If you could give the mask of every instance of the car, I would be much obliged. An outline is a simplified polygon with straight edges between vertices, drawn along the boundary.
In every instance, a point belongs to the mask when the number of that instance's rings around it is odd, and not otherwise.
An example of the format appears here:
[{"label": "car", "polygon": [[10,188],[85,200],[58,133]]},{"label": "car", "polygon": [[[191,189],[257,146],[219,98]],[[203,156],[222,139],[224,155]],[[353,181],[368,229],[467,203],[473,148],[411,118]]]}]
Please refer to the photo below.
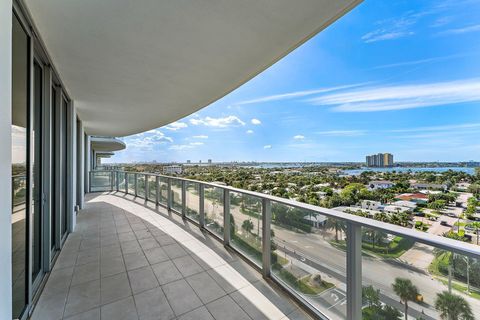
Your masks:
[{"label": "car", "polygon": [[441,220],[440,225],[445,226],[449,226],[449,225],[447,221],[442,221]]}]

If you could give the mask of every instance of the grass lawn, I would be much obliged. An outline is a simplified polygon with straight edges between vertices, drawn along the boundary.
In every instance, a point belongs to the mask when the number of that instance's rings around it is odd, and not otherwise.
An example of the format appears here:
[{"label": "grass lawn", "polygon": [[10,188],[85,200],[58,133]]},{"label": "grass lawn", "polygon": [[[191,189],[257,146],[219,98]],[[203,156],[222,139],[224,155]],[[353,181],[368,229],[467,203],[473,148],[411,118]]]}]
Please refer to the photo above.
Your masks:
[{"label": "grass lawn", "polygon": [[[388,247],[383,245],[384,246],[375,245],[374,247],[371,243],[363,241],[362,244],[362,249],[363,253],[372,254],[387,259],[393,259],[398,258],[404,254],[408,250],[413,246],[414,242],[413,240],[408,239],[396,236],[388,245]],[[344,240],[338,242],[334,241],[330,241],[331,245],[344,251],[346,250],[346,244]]]},{"label": "grass lawn", "polygon": [[335,285],[329,282],[322,280],[320,285],[316,286],[312,285],[309,280],[312,275],[308,275],[299,279],[296,278],[293,274],[286,270],[278,266],[278,264],[273,266],[276,271],[277,269],[276,275],[278,276],[291,287],[296,290],[304,294],[315,295],[321,293],[326,290],[335,286]]},{"label": "grass lawn", "polygon": [[[452,281],[452,287],[453,289],[468,295],[472,297],[472,298],[479,299],[480,301],[480,291],[478,291],[472,288],[470,289],[470,293],[467,293],[467,286],[463,284],[459,283],[455,281]],[[444,285],[448,286],[448,280],[438,278]]]}]

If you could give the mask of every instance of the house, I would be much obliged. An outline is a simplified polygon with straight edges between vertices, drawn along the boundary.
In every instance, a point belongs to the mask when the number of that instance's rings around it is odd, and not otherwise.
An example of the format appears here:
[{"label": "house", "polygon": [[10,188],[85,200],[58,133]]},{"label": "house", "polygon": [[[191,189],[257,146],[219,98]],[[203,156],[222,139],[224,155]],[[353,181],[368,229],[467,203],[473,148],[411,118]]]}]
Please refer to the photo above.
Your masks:
[{"label": "house", "polygon": [[324,226],[326,223],[328,219],[327,217],[323,215],[318,214],[316,215],[308,215],[303,218],[306,222],[316,228],[320,228]]},{"label": "house", "polygon": [[388,205],[384,207],[383,211],[390,214],[407,213],[411,213],[413,210],[411,208],[402,206],[394,205]]},{"label": "house", "polygon": [[418,204],[415,202],[411,201],[399,200],[394,202],[393,205],[398,206],[409,208],[413,210],[417,208]]},{"label": "house", "polygon": [[447,190],[448,188],[449,187],[445,184],[424,183],[423,183],[413,183],[412,182],[411,187],[418,190]]},{"label": "house", "polygon": [[384,180],[386,181],[370,181],[368,185],[369,189],[374,190],[381,189],[385,189],[390,188],[394,186],[394,183],[390,181]]},{"label": "house", "polygon": [[397,195],[395,198],[395,200],[411,201],[416,203],[419,204],[425,204],[427,203],[429,198],[428,195],[426,195],[422,193],[402,193],[404,194]]},{"label": "house", "polygon": [[382,207],[382,203],[378,201],[366,200],[362,200],[361,203],[361,208],[364,209],[377,210],[381,208]]}]

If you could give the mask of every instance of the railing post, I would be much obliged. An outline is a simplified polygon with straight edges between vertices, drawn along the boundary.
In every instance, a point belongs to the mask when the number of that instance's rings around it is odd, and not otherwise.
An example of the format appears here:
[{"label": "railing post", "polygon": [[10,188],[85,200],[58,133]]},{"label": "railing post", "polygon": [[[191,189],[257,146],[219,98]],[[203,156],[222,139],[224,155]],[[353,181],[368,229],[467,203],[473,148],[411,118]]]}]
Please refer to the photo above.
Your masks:
[{"label": "railing post", "polygon": [[148,174],[146,174],[144,175],[145,187],[145,200],[148,201],[149,195],[149,178]]},{"label": "railing post", "polygon": [[171,183],[171,178],[168,178],[167,181],[167,207],[168,211],[170,211],[172,207],[172,190],[171,186],[172,182]]},{"label": "railing post", "polygon": [[264,278],[270,277],[271,267],[271,203],[269,199],[262,198],[262,274]]},{"label": "railing post", "polygon": [[230,243],[231,236],[230,219],[230,194],[229,190],[225,189],[223,189],[224,193],[223,202],[224,213],[223,211],[224,225],[224,245],[229,245]]},{"label": "railing post", "polygon": [[134,194],[136,198],[138,195],[138,174],[136,173],[134,173]]},{"label": "railing post", "polygon": [[119,185],[120,173],[117,171],[115,171],[116,177],[116,190],[118,193],[119,189]]},{"label": "railing post", "polygon": [[181,187],[182,205],[182,218],[185,219],[186,215],[186,183],[183,179],[181,182]]},{"label": "railing post", "polygon": [[155,178],[155,203],[158,208],[159,205],[159,182],[160,178],[161,177],[157,176]]},{"label": "railing post", "polygon": [[351,222],[347,222],[346,257],[346,262],[347,276],[346,280],[347,284],[347,320],[362,320],[362,252],[361,226]]},{"label": "railing post", "polygon": [[112,193],[114,186],[114,172],[112,171],[110,171],[110,190]]},{"label": "railing post", "polygon": [[129,193],[128,178],[128,174],[126,171],[124,175],[125,177],[125,193],[127,194]]},{"label": "railing post", "polygon": [[204,228],[205,224],[205,219],[204,200],[205,188],[204,184],[199,183],[199,222],[200,228]]},{"label": "railing post", "polygon": [[92,191],[92,177],[93,175],[91,170],[89,173],[89,181],[90,183],[88,185],[89,193],[93,192]]}]

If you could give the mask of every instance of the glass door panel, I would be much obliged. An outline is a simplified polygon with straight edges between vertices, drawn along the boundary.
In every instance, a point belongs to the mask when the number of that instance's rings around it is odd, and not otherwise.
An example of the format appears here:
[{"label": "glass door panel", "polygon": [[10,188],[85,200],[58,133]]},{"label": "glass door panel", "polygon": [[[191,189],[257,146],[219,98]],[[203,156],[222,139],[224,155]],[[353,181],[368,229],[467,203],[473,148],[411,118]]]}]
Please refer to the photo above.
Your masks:
[{"label": "glass door panel", "polygon": [[13,14],[12,21],[12,141],[12,214],[11,218],[12,228],[12,308],[13,318],[20,318],[25,308],[27,301],[27,283],[26,278],[28,268],[27,249],[27,200],[28,194],[27,155],[27,120],[29,97],[28,90],[29,70],[28,72],[29,58],[29,37],[22,27],[17,17]]},{"label": "glass door panel", "polygon": [[34,100],[32,118],[30,122],[31,126],[31,135],[33,144],[31,148],[30,161],[33,175],[32,178],[31,214],[32,228],[32,281],[35,281],[36,277],[40,274],[42,263],[42,257],[41,252],[43,240],[42,239],[42,204],[43,200],[41,183],[42,179],[42,160],[42,117],[43,85],[43,70],[39,63],[35,60],[33,69],[34,81]]}]

